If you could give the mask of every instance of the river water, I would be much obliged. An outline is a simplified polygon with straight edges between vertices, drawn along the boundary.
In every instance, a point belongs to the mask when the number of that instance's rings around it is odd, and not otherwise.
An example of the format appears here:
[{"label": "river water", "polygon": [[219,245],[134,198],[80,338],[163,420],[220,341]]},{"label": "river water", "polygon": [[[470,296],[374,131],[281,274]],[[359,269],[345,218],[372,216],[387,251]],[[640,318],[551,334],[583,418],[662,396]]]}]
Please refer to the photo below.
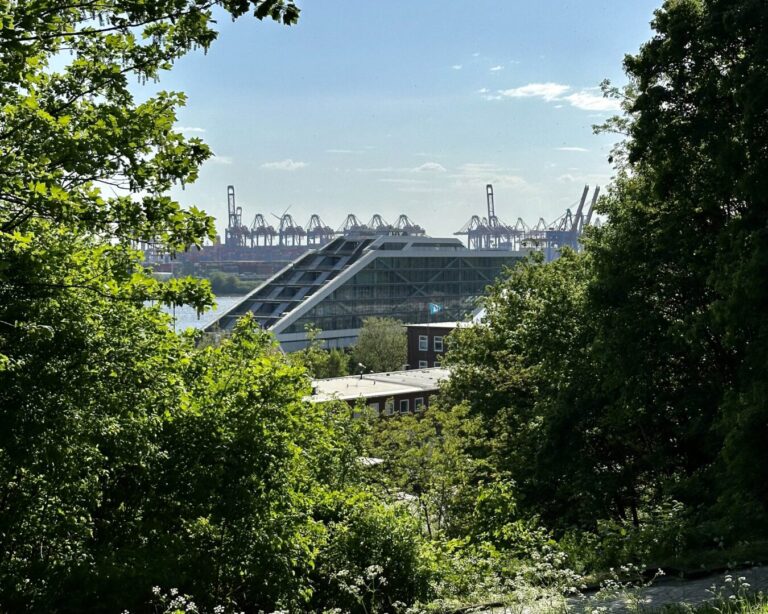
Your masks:
[{"label": "river water", "polygon": [[175,317],[175,330],[180,331],[190,327],[195,328],[203,328],[215,320],[218,316],[243,299],[243,296],[216,296],[217,307],[213,310],[207,312],[198,317],[194,308],[189,306],[184,306],[173,308],[165,308],[165,311]]}]

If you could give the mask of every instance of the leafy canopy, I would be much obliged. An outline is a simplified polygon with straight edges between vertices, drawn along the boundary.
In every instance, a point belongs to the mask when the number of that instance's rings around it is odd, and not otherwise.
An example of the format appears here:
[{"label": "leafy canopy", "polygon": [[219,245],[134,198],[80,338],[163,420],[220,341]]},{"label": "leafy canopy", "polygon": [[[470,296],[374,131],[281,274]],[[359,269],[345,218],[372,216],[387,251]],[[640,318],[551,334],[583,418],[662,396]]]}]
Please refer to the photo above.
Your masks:
[{"label": "leafy canopy", "polygon": [[[176,109],[187,101],[182,93],[163,92],[137,103],[130,82],[155,80],[179,58],[193,48],[207,48],[215,38],[213,9],[222,10],[236,18],[251,10],[258,19],[270,18],[289,24],[296,22],[298,9],[291,0],[270,0],[203,2],[196,0],[154,0],[147,2],[108,0],[14,2],[6,0],[0,3],[0,249],[3,254],[29,253],[39,236],[62,229],[75,234],[98,237],[112,246],[102,256],[114,259],[123,272],[118,285],[131,285],[135,297],[194,303],[202,308],[212,303],[210,295],[186,292],[188,285],[163,290],[147,280],[132,277],[141,272],[127,246],[136,241],[158,242],[162,248],[172,251],[199,244],[213,232],[213,220],[195,207],[185,209],[165,194],[172,185],[195,181],[199,165],[212,154],[199,138],[188,139],[173,129]],[[16,276],[5,258],[0,262],[0,292],[17,292],[20,285],[40,291],[67,284],[47,276],[41,253],[35,263]],[[117,294],[116,288],[89,286],[95,292]]]},{"label": "leafy canopy", "polygon": [[624,61],[630,83],[623,94],[625,115],[606,124],[626,136],[616,151],[617,177],[598,207],[609,223],[588,233],[583,255],[566,254],[552,264],[525,263],[495,287],[488,297],[488,318],[483,325],[458,333],[447,361],[454,369],[447,393],[455,403],[466,399],[474,411],[484,416],[489,438],[486,455],[515,481],[520,510],[541,516],[555,528],[598,527],[605,518],[641,529],[663,510],[685,510],[689,539],[711,544],[714,538],[763,536],[768,500],[766,463],[759,463],[768,431],[766,392],[768,388],[768,286],[764,283],[768,272],[768,157],[765,152],[768,132],[768,6],[760,0],[669,0],[655,13],[653,38]]},{"label": "leafy canopy", "polygon": [[365,318],[356,343],[352,349],[352,361],[351,372],[382,372],[402,369],[407,360],[407,345],[406,334],[402,322],[391,318],[377,317]]}]

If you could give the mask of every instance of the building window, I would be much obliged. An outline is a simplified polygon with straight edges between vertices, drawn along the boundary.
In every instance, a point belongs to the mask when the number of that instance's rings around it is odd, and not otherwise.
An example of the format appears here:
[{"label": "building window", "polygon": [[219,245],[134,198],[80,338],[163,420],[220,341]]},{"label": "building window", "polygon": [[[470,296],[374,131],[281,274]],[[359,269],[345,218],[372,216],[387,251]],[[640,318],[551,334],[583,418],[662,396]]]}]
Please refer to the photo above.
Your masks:
[{"label": "building window", "polygon": [[437,361],[434,361],[434,367],[438,368],[438,367],[442,366],[441,365],[439,360],[435,360]]},{"label": "building window", "polygon": [[441,336],[435,336],[434,339],[434,351],[437,352],[443,352],[443,337]]},{"label": "building window", "polygon": [[428,362],[424,360],[419,360],[418,364],[418,368],[422,369],[427,368],[428,368]]},{"label": "building window", "polygon": [[385,412],[384,410],[385,415],[390,416],[394,414],[394,410],[395,406],[394,399],[391,398],[386,400],[385,405]]},{"label": "building window", "polygon": [[399,406],[399,410],[401,414],[407,414],[409,411],[409,400],[407,399],[402,399],[404,400],[400,400]]},{"label": "building window", "polygon": [[374,402],[368,404],[369,413],[374,416],[377,417],[379,416],[379,412],[380,406],[378,402]]},{"label": "building window", "polygon": [[424,399],[421,397],[415,399],[414,404],[414,411],[416,412],[420,412],[424,410]]},{"label": "building window", "polygon": [[419,335],[419,351],[428,351],[428,336],[424,335]]}]

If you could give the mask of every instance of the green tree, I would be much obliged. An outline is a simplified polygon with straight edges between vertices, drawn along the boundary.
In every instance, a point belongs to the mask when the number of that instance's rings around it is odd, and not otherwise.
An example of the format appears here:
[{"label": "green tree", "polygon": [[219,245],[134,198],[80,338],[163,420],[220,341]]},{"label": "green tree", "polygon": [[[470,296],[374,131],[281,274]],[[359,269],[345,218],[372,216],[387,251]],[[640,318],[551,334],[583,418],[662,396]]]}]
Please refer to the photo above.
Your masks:
[{"label": "green tree", "polygon": [[765,179],[768,167],[764,153],[768,122],[765,60],[768,55],[768,6],[752,0],[680,0],[665,2],[654,18],[655,37],[624,62],[633,93],[626,103],[626,165],[611,194],[600,207],[612,223],[595,235],[593,247],[597,282],[591,290],[593,311],[603,325],[597,339],[613,366],[611,384],[630,413],[645,415],[643,435],[664,459],[669,491],[692,506],[708,508],[719,499],[723,511],[739,509],[726,524],[750,531],[762,525],[768,505],[766,464],[753,462],[762,455],[762,442],[768,436],[766,326],[768,242]]},{"label": "green tree", "polygon": [[[287,362],[248,324],[222,348],[196,349],[191,338],[173,335],[158,304],[192,303],[202,310],[213,302],[208,285],[184,278],[161,283],[151,278],[132,243],[156,239],[170,252],[198,244],[213,231],[212,219],[194,208],[185,209],[164,194],[174,184],[191,182],[210,151],[199,139],[187,139],[173,130],[176,108],[185,102],[182,94],[164,92],[136,104],[129,81],[155,79],[190,49],[209,46],[215,38],[212,12],[217,6],[237,18],[252,9],[256,17],[292,23],[299,12],[292,2],[279,0],[133,3],[109,0],[105,2],[0,3],[0,381],[0,608],[15,611],[142,609],[153,583],[177,586],[210,602],[218,600],[248,609],[298,603],[307,596],[306,570],[312,565],[317,524],[311,517],[310,494],[342,486],[354,476],[353,428],[346,425],[348,411],[337,415],[300,401],[308,391],[303,371]],[[120,196],[105,196],[102,187],[116,188]]]},{"label": "green tree", "polygon": [[[151,585],[176,586],[194,594],[204,588],[199,600],[250,609],[301,608],[310,593],[310,577],[319,544],[324,542],[324,527],[315,521],[315,505],[332,491],[345,490],[356,483],[357,429],[345,404],[312,404],[303,400],[310,390],[304,371],[281,354],[273,338],[246,320],[222,346],[198,352],[184,370],[185,390],[175,414],[164,426],[160,443],[165,455],[140,493],[163,493],[146,498],[146,517],[152,521],[139,524],[134,532],[114,536],[120,555],[108,554],[108,564],[98,567],[115,570],[112,561],[118,558],[123,572],[137,589]],[[120,588],[127,582],[113,573],[111,580]],[[124,602],[133,597],[132,592],[125,592]],[[134,561],[145,561],[139,568]]]},{"label": "green tree", "polygon": [[451,377],[442,388],[444,403],[468,403],[473,413],[482,416],[486,438],[477,452],[486,459],[497,479],[515,484],[517,509],[522,517],[541,516],[552,526],[567,526],[599,517],[623,515],[631,504],[621,495],[631,489],[637,471],[625,449],[610,446],[600,417],[606,401],[595,381],[596,373],[589,346],[594,330],[586,308],[586,290],[591,271],[588,258],[566,250],[558,260],[545,264],[539,255],[519,264],[490,288],[484,300],[486,315],[482,323],[455,331],[444,363],[451,369]]},{"label": "green tree", "polygon": [[427,532],[431,538],[445,537],[461,537],[471,532],[470,524],[475,494],[475,486],[482,474],[483,465],[474,454],[479,447],[481,427],[478,417],[470,417],[468,406],[457,406],[446,410],[433,403],[422,415],[401,416],[390,420],[376,420],[370,434],[368,448],[371,455],[385,459],[387,469],[380,474],[385,491],[390,497],[402,492],[416,497]]},{"label": "green tree", "polygon": [[320,329],[307,325],[306,330],[309,341],[308,347],[291,354],[293,359],[306,368],[309,375],[314,378],[330,378],[348,375],[350,356],[343,350],[336,348],[329,350],[323,349],[323,342],[319,339]]},{"label": "green tree", "polygon": [[765,136],[768,132],[766,73],[768,7],[754,0],[669,0],[655,13],[653,38],[624,63],[631,83],[624,93],[625,116],[606,125],[627,135],[615,152],[619,175],[598,208],[609,223],[588,233],[584,256],[568,255],[549,265],[523,264],[490,293],[487,323],[458,333],[447,361],[455,371],[447,390],[453,401],[467,399],[474,411],[484,415],[491,436],[487,453],[516,483],[518,508],[528,514],[540,512],[552,524],[593,526],[601,517],[641,525],[652,510],[680,500],[700,520],[717,520],[712,535],[761,533],[768,504],[766,464],[754,462],[768,433],[766,351],[766,275],[768,258]]},{"label": "green tree", "polygon": [[311,576],[314,591],[311,603],[314,611],[341,611],[356,614],[371,614],[377,612],[396,612],[417,601],[425,602],[434,596],[434,570],[429,557],[425,555],[426,541],[422,535],[419,518],[402,505],[388,505],[373,493],[347,492],[327,497],[316,509],[328,530],[319,549],[316,566]]},{"label": "green tree", "polygon": [[[10,611],[47,611],[142,610],[154,585],[179,588],[205,604],[221,603],[244,609],[300,608],[311,588],[309,574],[325,529],[314,519],[314,502],[329,492],[357,484],[355,457],[359,456],[357,429],[346,404],[308,404],[302,400],[310,390],[303,369],[289,363],[267,335],[248,322],[218,348],[196,349],[192,338],[173,335],[163,312],[131,301],[100,297],[83,288],[29,302],[27,314],[36,322],[57,322],[16,328],[7,337],[8,367],[0,373],[0,452],[0,539],[4,556],[0,562],[0,604]],[[72,260],[58,262],[72,278],[86,273],[93,282],[101,246],[92,259],[77,264],[85,249],[79,245]],[[61,250],[72,250],[71,238],[63,235]]]},{"label": "green tree", "polygon": [[352,371],[357,373],[361,369],[367,372],[382,372],[402,369],[407,359],[407,343],[406,334],[402,322],[391,318],[375,317],[365,318],[356,343],[352,349]]},{"label": "green tree", "polygon": [[[165,194],[172,185],[195,181],[199,165],[212,154],[205,144],[173,130],[177,107],[186,103],[183,93],[162,92],[137,104],[128,82],[154,80],[190,49],[209,46],[216,36],[212,11],[217,5],[237,18],[252,9],[259,20],[268,17],[287,23],[294,23],[299,12],[291,0],[268,0],[207,2],[162,0],[137,4],[119,0],[73,3],[56,0],[47,3],[5,2],[0,4],[0,204],[0,296],[7,307],[2,331],[28,323],[23,303],[40,295],[71,292],[74,282],[56,278],[47,263],[60,254],[40,252],[36,244],[48,245],[47,234],[70,233],[74,238],[99,237],[105,244],[100,257],[111,260],[114,283],[93,284],[81,279],[78,286],[109,296],[130,295],[133,300],[160,300],[177,304],[191,301],[201,309],[212,303],[205,286],[177,280],[162,287],[144,274],[137,254],[129,249],[132,242],[154,240],[172,252],[197,245],[213,234],[213,219],[193,207],[185,209]],[[17,254],[26,259],[22,270],[11,267]],[[123,195],[107,196],[102,187],[120,190]],[[5,354],[5,340],[0,336],[0,355]]]}]

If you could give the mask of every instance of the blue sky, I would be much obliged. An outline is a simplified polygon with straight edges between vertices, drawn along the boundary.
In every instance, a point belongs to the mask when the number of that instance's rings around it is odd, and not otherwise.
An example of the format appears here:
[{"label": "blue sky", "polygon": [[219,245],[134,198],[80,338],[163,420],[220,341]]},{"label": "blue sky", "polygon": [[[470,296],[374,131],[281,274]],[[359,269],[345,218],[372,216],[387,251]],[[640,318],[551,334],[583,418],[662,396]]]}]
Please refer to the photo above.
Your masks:
[{"label": "blue sky", "polygon": [[365,0],[305,0],[299,24],[289,28],[244,17],[236,22],[221,18],[219,38],[207,54],[194,53],[181,60],[160,86],[188,93],[188,106],[180,112],[178,124],[191,136],[201,136],[217,155],[203,167],[198,182],[174,193],[184,204],[196,204],[217,217],[220,230],[226,219],[226,185],[233,184],[247,224],[256,213],[281,215],[287,208],[299,224],[317,212],[329,226],[338,227],[348,212],[366,221],[377,212],[390,222],[404,212],[434,236],[449,236],[485,206],[485,183],[494,183],[498,216],[509,223],[520,217],[533,224],[541,216],[550,222],[577,200],[585,183],[606,185],[613,171],[606,161],[614,136],[593,136],[591,126],[614,112],[596,87],[604,77],[623,85],[622,58],[651,37],[649,22],[660,0],[601,0],[520,2],[516,0],[423,0],[386,2]]}]

